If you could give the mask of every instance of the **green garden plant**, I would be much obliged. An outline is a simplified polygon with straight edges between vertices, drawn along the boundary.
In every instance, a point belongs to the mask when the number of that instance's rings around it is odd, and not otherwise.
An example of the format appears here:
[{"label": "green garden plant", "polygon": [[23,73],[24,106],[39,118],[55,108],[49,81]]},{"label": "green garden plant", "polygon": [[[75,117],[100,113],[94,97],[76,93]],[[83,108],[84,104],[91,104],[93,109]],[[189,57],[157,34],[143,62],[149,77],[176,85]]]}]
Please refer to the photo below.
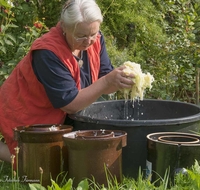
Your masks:
[{"label": "green garden plant", "polygon": [[21,4],[14,2],[10,4],[7,1],[1,0],[0,19],[1,26],[0,27],[0,86],[5,81],[19,61],[25,56],[29,49],[33,41],[44,33],[49,30],[43,21],[37,21],[39,20],[34,21],[36,18],[32,20],[25,23],[20,20],[22,15],[29,20],[28,13],[32,11],[33,7],[28,2],[24,2]]},{"label": "green garden plant", "polygon": [[52,179],[51,184],[47,187],[42,187],[40,183],[22,184],[17,181],[14,175],[13,178],[9,175],[10,176],[6,178],[4,177],[8,175],[5,171],[10,173],[11,167],[2,161],[0,164],[0,190],[57,190],[70,190],[74,189],[79,190],[128,190],[139,190],[143,189],[150,190],[196,190],[200,188],[200,167],[199,162],[195,159],[194,164],[191,168],[186,169],[187,172],[183,173],[179,173],[175,175],[175,179],[172,184],[169,180],[169,173],[166,169],[166,173],[163,179],[160,180],[159,184],[155,185],[155,182],[151,182],[149,179],[145,179],[140,169],[139,171],[137,179],[128,178],[123,176],[123,180],[120,184],[115,181],[113,177],[109,173],[108,182],[108,186],[96,184],[95,179],[92,180],[88,179],[84,179],[79,183],[77,187],[73,187],[73,179],[63,179],[62,185]]},{"label": "green garden plant", "polygon": [[[170,1],[153,0],[149,1],[139,1],[131,0],[123,2],[117,0],[113,1],[106,0],[108,1],[98,1],[104,10],[104,22],[102,28],[103,32],[106,34],[108,41],[112,40],[114,42],[107,42],[110,44],[115,44],[116,48],[112,46],[108,49],[111,56],[116,49],[121,52],[127,52],[126,56],[121,56],[119,60],[125,59],[137,62],[141,64],[143,69],[153,74],[156,80],[155,81],[152,90],[146,94],[146,98],[177,100],[195,103],[195,80],[196,68],[199,67],[199,13],[199,9],[200,5],[198,0],[184,0],[180,1],[176,0]],[[114,62],[115,64],[115,53],[114,55]]]},{"label": "green garden plant", "polygon": [[[200,49],[199,44],[200,32],[200,5],[198,0],[184,0],[180,1],[176,0],[170,1],[153,0],[141,1],[129,0],[123,2],[119,0],[97,0],[102,10],[104,17],[104,21],[101,29],[105,36],[109,55],[114,66],[119,66],[125,61],[129,60],[141,64],[144,71],[148,71],[154,75],[155,79],[154,85],[151,91],[147,91],[146,98],[155,98],[185,101],[195,103],[195,98],[196,94],[195,87],[195,80],[196,68],[200,67],[199,55]],[[60,14],[61,6],[65,0],[55,0],[50,2],[46,0],[17,0],[19,1],[10,0],[10,4],[4,0],[0,0],[0,19],[2,32],[0,34],[0,85],[3,83],[20,59],[25,55],[33,40],[42,34],[57,23]],[[41,31],[34,27],[34,23],[38,21],[44,26]]]}]

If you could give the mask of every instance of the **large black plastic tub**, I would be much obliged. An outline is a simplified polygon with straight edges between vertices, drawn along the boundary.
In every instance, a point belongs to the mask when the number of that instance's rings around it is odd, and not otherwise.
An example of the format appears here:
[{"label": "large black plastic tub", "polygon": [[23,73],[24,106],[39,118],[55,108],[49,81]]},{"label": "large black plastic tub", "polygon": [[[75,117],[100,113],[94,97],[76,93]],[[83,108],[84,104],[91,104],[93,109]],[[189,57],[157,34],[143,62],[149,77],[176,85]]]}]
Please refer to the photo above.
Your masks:
[{"label": "large black plastic tub", "polygon": [[110,130],[122,130],[127,132],[127,146],[123,148],[122,158],[123,176],[137,178],[140,166],[143,171],[146,169],[147,147],[146,148],[147,143],[146,136],[151,133],[170,131],[168,132],[179,131],[184,132],[199,131],[200,127],[200,107],[196,105],[187,103],[173,101],[157,100],[148,100],[144,99],[146,100],[134,102],[134,106],[131,101],[126,102],[123,100],[117,100],[97,102],[94,103],[85,109],[76,114],[68,116],[74,120],[74,126],[73,130],[103,129]]}]

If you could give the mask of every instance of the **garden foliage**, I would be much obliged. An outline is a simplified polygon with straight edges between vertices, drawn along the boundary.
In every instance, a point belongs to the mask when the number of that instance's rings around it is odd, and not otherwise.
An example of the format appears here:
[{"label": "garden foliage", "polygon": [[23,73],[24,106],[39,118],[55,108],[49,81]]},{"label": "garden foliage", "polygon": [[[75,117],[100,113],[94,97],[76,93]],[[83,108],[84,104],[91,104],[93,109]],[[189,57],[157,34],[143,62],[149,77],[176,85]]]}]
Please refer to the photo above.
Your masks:
[{"label": "garden foliage", "polygon": [[[10,169],[9,167],[5,167],[5,163],[0,163],[0,190],[74,190],[114,190],[196,190],[200,189],[200,167],[199,162],[195,159],[194,164],[191,168],[185,169],[186,173],[179,173],[174,176],[174,180],[173,182],[169,180],[169,170],[166,170],[166,174],[165,174],[164,178],[160,178],[159,183],[155,182],[151,182],[149,179],[145,179],[141,171],[139,171],[137,179],[128,178],[124,176],[121,185],[115,180],[113,176],[109,175],[107,179],[108,186],[96,184],[95,180],[87,179],[86,178],[79,182],[80,183],[76,186],[73,185],[73,179],[69,178],[69,179],[64,178],[61,184],[55,179],[51,179],[51,184],[46,187],[43,186],[39,183],[32,183],[26,184],[18,182],[16,177],[14,175],[13,177],[7,176],[9,172],[5,173],[5,169]],[[6,181],[7,178],[11,181]]]},{"label": "garden foliage", "polygon": [[[133,0],[128,0],[124,1],[118,0],[96,0],[101,8],[104,17],[104,21],[101,27],[101,29],[106,38],[107,47],[109,55],[114,66],[119,66],[125,61],[130,60],[141,64],[143,70],[152,73],[155,79],[152,90],[146,93],[145,97],[148,98],[177,100],[195,103],[195,82],[196,68],[200,66],[200,15],[200,0],[147,0],[143,1]],[[34,40],[56,24],[59,19],[62,6],[66,0],[51,0],[0,0],[0,85],[2,85],[13,69],[26,53]]]}]

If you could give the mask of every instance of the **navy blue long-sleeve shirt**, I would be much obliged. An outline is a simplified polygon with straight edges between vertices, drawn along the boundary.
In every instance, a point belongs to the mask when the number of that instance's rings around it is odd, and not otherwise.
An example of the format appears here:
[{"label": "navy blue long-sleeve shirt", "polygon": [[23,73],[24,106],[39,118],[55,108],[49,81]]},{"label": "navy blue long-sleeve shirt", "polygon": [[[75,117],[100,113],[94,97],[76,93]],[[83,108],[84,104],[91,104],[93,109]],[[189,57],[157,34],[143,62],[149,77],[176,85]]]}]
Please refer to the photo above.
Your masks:
[{"label": "navy blue long-sleeve shirt", "polygon": [[[33,53],[33,57],[32,64],[34,72],[38,79],[43,85],[46,91],[48,97],[55,108],[60,108],[65,106],[75,99],[78,93],[78,88],[77,90],[76,84],[70,72],[66,66],[59,59],[54,53],[48,50],[35,50]],[[103,35],[101,35],[101,42],[100,61],[100,65],[99,78],[105,75],[113,70],[113,66],[112,66],[106,50],[105,43]],[[87,51],[83,51],[83,64],[81,68],[80,67],[81,88],[84,88],[88,86],[92,83],[91,80],[89,61]],[[77,65],[78,63],[78,58],[74,57],[77,59]]]}]

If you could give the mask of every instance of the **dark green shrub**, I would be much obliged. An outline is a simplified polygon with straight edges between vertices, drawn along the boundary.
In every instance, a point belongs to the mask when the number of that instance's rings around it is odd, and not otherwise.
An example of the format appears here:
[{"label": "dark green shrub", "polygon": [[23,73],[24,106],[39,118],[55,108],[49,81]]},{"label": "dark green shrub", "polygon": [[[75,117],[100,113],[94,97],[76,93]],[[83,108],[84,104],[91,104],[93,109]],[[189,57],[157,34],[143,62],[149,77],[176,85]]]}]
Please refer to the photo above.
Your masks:
[{"label": "dark green shrub", "polygon": [[[147,71],[154,75],[155,80],[152,90],[146,93],[146,98],[158,98],[194,102],[196,94],[195,85],[195,80],[196,68],[200,66],[200,49],[199,45],[200,33],[200,8],[198,0],[184,0],[180,1],[176,0],[170,1],[154,0],[140,1],[130,0],[124,1],[116,0],[112,1],[108,0],[96,0],[101,8],[104,16],[104,20],[101,29],[105,36],[109,55],[114,66],[119,66],[125,61],[130,60],[141,64],[143,71]],[[27,52],[33,40],[45,32],[51,27],[55,25],[59,19],[62,6],[65,0],[55,0],[51,1],[45,0],[11,0],[12,6],[5,0],[0,0],[1,4],[0,15],[1,28],[0,37],[0,86],[7,77],[18,62]],[[38,27],[38,22],[44,27]]]}]

